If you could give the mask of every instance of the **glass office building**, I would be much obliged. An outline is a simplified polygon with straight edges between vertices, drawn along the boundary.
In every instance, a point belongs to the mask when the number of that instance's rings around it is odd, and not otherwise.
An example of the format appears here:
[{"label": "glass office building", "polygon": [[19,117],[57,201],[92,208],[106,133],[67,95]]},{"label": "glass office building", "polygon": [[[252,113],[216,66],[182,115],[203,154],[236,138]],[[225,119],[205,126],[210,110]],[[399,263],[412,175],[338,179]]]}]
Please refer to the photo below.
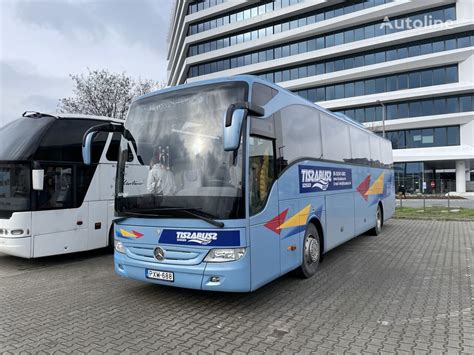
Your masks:
[{"label": "glass office building", "polygon": [[474,136],[474,3],[470,0],[363,0],[343,1],[301,0],[177,0],[169,38],[168,67],[168,85],[176,85],[193,81],[240,74],[253,74],[280,85],[330,110],[343,113],[381,135],[385,117],[385,135],[393,143],[397,187],[413,193],[443,193],[451,191],[463,192],[474,190]]}]

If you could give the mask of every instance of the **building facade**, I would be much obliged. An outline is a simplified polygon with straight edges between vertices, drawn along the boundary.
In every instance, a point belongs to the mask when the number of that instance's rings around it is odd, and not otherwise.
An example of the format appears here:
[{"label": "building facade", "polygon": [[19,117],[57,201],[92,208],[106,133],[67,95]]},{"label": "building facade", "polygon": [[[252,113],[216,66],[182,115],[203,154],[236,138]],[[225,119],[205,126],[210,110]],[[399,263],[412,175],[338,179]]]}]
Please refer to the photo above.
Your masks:
[{"label": "building facade", "polygon": [[343,1],[299,0],[193,0],[177,0],[169,38],[168,67],[169,86],[223,76],[242,74],[253,74],[274,82],[329,110],[341,112],[391,140],[393,145],[397,188],[411,192],[437,193],[474,191],[474,2],[470,0],[365,0]]}]

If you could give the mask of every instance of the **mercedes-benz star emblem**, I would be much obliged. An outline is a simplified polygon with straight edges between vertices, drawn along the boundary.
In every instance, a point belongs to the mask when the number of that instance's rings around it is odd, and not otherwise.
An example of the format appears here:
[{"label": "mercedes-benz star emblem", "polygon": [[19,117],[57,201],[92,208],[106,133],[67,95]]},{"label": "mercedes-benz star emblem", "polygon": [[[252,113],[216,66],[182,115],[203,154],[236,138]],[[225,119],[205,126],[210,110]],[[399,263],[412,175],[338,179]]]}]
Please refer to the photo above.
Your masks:
[{"label": "mercedes-benz star emblem", "polygon": [[160,261],[164,260],[164,254],[165,256],[164,250],[160,247],[156,247],[154,251],[154,255],[157,260]]}]

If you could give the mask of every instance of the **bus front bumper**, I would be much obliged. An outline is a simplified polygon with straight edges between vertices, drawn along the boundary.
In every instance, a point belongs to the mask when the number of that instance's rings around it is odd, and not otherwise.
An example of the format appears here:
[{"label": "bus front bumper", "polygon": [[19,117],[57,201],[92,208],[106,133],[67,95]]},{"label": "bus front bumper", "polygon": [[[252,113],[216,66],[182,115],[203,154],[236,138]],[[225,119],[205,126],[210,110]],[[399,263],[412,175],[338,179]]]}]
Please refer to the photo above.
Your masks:
[{"label": "bus front bumper", "polygon": [[31,235],[26,237],[0,237],[0,253],[2,253],[14,256],[25,258],[31,258]]},{"label": "bus front bumper", "polygon": [[[147,262],[133,259],[124,254],[115,251],[114,256],[115,271],[118,275],[150,283],[177,287],[206,290],[229,292],[248,292],[251,290],[250,281],[250,260],[249,249],[242,258],[237,261],[218,263],[209,263],[203,262],[197,265],[185,265],[169,264],[154,262]],[[146,277],[146,269],[169,272],[174,274],[174,282],[151,279]]]}]

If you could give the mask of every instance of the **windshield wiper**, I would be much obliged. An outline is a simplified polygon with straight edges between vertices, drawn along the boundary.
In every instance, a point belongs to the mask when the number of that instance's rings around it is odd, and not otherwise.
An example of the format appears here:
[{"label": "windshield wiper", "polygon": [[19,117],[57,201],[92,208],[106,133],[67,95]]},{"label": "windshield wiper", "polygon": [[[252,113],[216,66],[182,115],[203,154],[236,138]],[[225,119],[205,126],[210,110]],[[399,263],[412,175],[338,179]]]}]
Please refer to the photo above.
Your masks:
[{"label": "windshield wiper", "polygon": [[197,218],[205,221],[217,227],[222,228],[226,225],[222,222],[218,221],[209,214],[204,212],[200,211],[200,208],[173,207],[162,207],[164,208],[148,209],[133,209],[137,212],[129,212],[125,211],[121,213],[123,213],[132,216],[142,216],[163,217],[163,214],[159,214],[149,213],[149,211],[154,212],[172,212],[174,211],[187,213],[187,214]]},{"label": "windshield wiper", "polygon": [[156,209],[152,209],[152,211],[162,212],[167,211],[173,211],[184,212],[190,215],[205,221],[217,227],[222,228],[226,225],[223,222],[217,221],[214,217],[207,213],[201,211],[201,208],[183,207],[163,207]]},{"label": "windshield wiper", "polygon": [[188,214],[203,220],[217,227],[222,228],[226,225],[224,223],[213,218],[208,214],[204,212],[201,212],[200,209],[192,208],[178,208],[177,211],[182,211],[188,213]]},{"label": "windshield wiper", "polygon": [[126,218],[133,217],[143,218],[160,217],[165,217],[165,215],[155,214],[146,213],[140,212],[142,213],[127,211],[119,211],[120,217],[114,219],[114,223],[119,223],[126,219]]}]

